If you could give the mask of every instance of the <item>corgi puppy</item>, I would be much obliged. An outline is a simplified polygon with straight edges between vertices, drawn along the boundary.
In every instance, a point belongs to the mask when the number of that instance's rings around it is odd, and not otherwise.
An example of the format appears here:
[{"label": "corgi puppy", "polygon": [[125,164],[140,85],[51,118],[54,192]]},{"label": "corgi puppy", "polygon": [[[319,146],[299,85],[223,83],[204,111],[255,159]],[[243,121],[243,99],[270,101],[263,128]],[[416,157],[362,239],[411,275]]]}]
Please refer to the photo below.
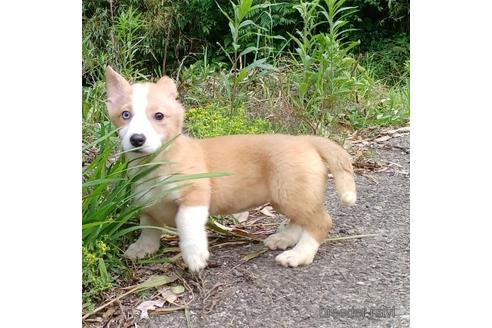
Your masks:
[{"label": "corgi puppy", "polygon": [[[154,191],[152,185],[143,183],[136,186],[150,198],[155,197],[154,202],[141,210],[140,225],[145,226],[173,226],[177,228],[182,257],[190,271],[198,271],[206,267],[209,256],[206,227],[209,215],[224,215],[242,212],[267,203],[290,219],[289,225],[264,240],[265,245],[273,250],[278,249],[285,250],[274,259],[284,267],[295,267],[312,263],[319,246],[331,229],[332,221],[323,204],[328,173],[333,174],[337,192],[344,206],[354,205],[356,201],[356,192],[350,155],[337,144],[324,138],[314,136],[266,135],[235,135],[201,139],[195,139],[182,134],[184,110],[178,99],[176,84],[166,75],[154,84],[148,82],[131,84],[109,66],[105,71],[107,98],[107,111],[112,122],[119,130],[122,146],[132,166],[136,159],[144,155],[157,152],[166,141],[176,138],[166,150],[158,153],[153,161],[167,161],[169,165],[161,165],[150,174],[162,179],[177,174],[191,174],[209,172],[229,172],[228,176],[191,180],[183,187],[164,196]],[[138,259],[159,251],[161,230],[153,228],[143,228],[140,237],[125,251],[125,256],[131,259]]]}]

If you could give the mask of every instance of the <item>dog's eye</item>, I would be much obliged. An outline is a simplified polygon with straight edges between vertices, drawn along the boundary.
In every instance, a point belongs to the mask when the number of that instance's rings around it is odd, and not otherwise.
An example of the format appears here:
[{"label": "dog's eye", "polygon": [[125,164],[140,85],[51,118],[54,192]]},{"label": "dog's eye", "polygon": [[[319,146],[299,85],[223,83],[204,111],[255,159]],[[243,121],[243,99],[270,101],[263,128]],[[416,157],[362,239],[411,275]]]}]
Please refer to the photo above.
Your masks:
[{"label": "dog's eye", "polygon": [[131,118],[131,113],[128,111],[124,111],[121,113],[121,117],[125,120],[127,120]]},{"label": "dog's eye", "polygon": [[164,118],[164,114],[160,112],[158,112],[154,114],[154,118],[157,120],[162,120]]}]

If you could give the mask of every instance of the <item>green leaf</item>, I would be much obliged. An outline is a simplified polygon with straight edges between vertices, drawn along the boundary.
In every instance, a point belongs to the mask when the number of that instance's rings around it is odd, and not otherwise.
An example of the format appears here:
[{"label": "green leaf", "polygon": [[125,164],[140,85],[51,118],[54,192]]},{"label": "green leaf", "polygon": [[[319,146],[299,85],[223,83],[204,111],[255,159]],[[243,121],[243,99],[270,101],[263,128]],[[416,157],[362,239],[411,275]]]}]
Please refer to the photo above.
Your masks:
[{"label": "green leaf", "polygon": [[247,48],[242,51],[242,52],[238,55],[241,56],[245,55],[253,51],[257,51],[258,49],[258,48],[254,46],[251,46]]},{"label": "green leaf", "polygon": [[241,29],[247,26],[252,25],[256,25],[253,21],[249,20],[245,20],[247,21],[243,21],[238,27],[238,29]]},{"label": "green leaf", "polygon": [[166,234],[177,235],[177,231],[176,231],[171,228],[162,227],[154,226],[147,226],[138,225],[130,227],[121,230],[114,234],[113,237],[115,239],[134,231],[144,229],[153,229],[160,230]]},{"label": "green leaf", "polygon": [[252,0],[240,0],[239,9],[239,21],[242,21],[244,17],[248,14],[251,8],[252,2]]},{"label": "green leaf", "polygon": [[106,266],[103,259],[101,258],[99,258],[98,265],[100,275],[103,281],[107,283],[108,282],[110,282],[110,278],[106,268]]},{"label": "green leaf", "polygon": [[228,23],[231,33],[231,34],[233,37],[233,39],[236,39],[237,34],[237,30],[233,24],[234,23],[230,22]]},{"label": "green leaf", "polygon": [[274,69],[274,67],[270,64],[265,63],[267,59],[263,58],[261,59],[256,60],[243,69],[250,71],[255,68],[270,69]]},{"label": "green leaf", "polygon": [[82,151],[84,151],[99,144],[103,141],[107,139],[113,135],[119,128],[115,128],[117,129],[112,130],[108,133],[99,138],[95,141],[94,142],[87,145],[82,148]]},{"label": "green leaf", "polygon": [[158,276],[153,276],[144,282],[136,286],[135,288],[140,289],[146,289],[158,287],[163,285],[168,284],[177,280],[177,276],[173,275],[171,276],[162,275]]},{"label": "green leaf", "polygon": [[248,71],[246,69],[242,69],[239,73],[236,78],[236,83],[238,83],[245,79],[248,75]]},{"label": "green leaf", "polygon": [[273,39],[282,40],[287,40],[286,38],[280,35],[276,35],[272,36],[266,36],[269,37]]},{"label": "green leaf", "polygon": [[82,104],[82,113],[83,121],[85,121],[88,115],[89,110],[89,106],[87,102],[85,101],[83,101]]},{"label": "green leaf", "polygon": [[97,179],[89,181],[86,182],[82,184],[82,188],[86,188],[92,186],[101,184],[105,184],[114,182],[123,181],[127,179],[121,178],[103,178],[101,179]]},{"label": "green leaf", "polygon": [[216,0],[215,2],[219,9],[226,18],[230,21],[232,21],[232,20],[228,14],[226,14],[228,13],[224,11],[218,3]]},{"label": "green leaf", "polygon": [[302,95],[306,94],[307,90],[309,86],[310,85],[306,82],[304,82],[299,85],[299,91],[301,95]]}]

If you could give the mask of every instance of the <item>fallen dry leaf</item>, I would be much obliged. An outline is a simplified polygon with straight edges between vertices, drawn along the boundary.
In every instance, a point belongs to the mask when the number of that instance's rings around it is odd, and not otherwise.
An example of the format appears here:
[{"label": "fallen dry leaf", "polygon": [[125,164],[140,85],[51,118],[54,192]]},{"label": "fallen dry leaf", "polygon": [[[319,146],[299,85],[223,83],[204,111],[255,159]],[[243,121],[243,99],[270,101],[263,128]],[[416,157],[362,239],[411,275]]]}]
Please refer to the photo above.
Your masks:
[{"label": "fallen dry leaf", "polygon": [[145,301],[141,303],[141,304],[137,306],[137,310],[140,310],[141,312],[140,319],[149,319],[148,311],[150,310],[154,310],[163,306],[165,302],[161,300],[159,301]]},{"label": "fallen dry leaf", "polygon": [[180,294],[182,294],[185,290],[184,286],[182,285],[175,285],[177,286],[173,286],[170,288],[173,293],[177,295]]},{"label": "fallen dry leaf", "polygon": [[222,224],[218,222],[212,218],[212,219],[208,221],[208,227],[215,232],[218,233],[225,235],[233,235],[243,237],[254,240],[262,241],[265,237],[261,235],[254,234],[242,229],[240,229],[233,227],[229,227]]},{"label": "fallen dry leaf", "polygon": [[266,206],[264,207],[259,211],[263,214],[270,217],[275,217],[275,214],[272,213],[273,208],[270,206]]},{"label": "fallen dry leaf", "polygon": [[106,320],[112,316],[116,311],[119,308],[115,306],[111,307],[109,307],[107,311],[104,313],[103,314],[103,318]]},{"label": "fallen dry leaf", "polygon": [[168,287],[164,287],[159,290],[159,294],[163,297],[165,301],[172,304],[176,301],[177,297],[175,293],[173,293],[171,289]]},{"label": "fallen dry leaf", "polygon": [[249,216],[249,212],[247,211],[244,212],[232,214],[233,217],[240,223],[241,223],[247,220]]}]

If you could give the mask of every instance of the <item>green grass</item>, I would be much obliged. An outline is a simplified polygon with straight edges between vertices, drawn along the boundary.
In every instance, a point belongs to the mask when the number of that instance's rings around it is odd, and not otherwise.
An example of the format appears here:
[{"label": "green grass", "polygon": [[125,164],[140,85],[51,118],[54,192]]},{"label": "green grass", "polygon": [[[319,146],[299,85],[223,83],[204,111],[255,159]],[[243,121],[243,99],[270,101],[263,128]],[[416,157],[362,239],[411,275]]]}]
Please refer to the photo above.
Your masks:
[{"label": "green grass", "polygon": [[121,275],[124,269],[124,265],[118,253],[118,248],[121,241],[112,237],[117,229],[130,224],[137,214],[138,210],[130,207],[129,201],[131,197],[131,186],[124,178],[127,166],[122,156],[117,157],[116,162],[113,158],[116,142],[113,129],[108,121],[104,121],[99,124],[90,128],[86,125],[84,129],[85,140],[92,140],[84,146],[86,161],[91,163],[83,168],[83,182],[82,189],[83,193],[82,208],[82,233],[83,245],[82,249],[83,285],[83,301],[90,306],[93,302],[98,300],[98,296],[103,292],[111,288],[117,277]]}]

